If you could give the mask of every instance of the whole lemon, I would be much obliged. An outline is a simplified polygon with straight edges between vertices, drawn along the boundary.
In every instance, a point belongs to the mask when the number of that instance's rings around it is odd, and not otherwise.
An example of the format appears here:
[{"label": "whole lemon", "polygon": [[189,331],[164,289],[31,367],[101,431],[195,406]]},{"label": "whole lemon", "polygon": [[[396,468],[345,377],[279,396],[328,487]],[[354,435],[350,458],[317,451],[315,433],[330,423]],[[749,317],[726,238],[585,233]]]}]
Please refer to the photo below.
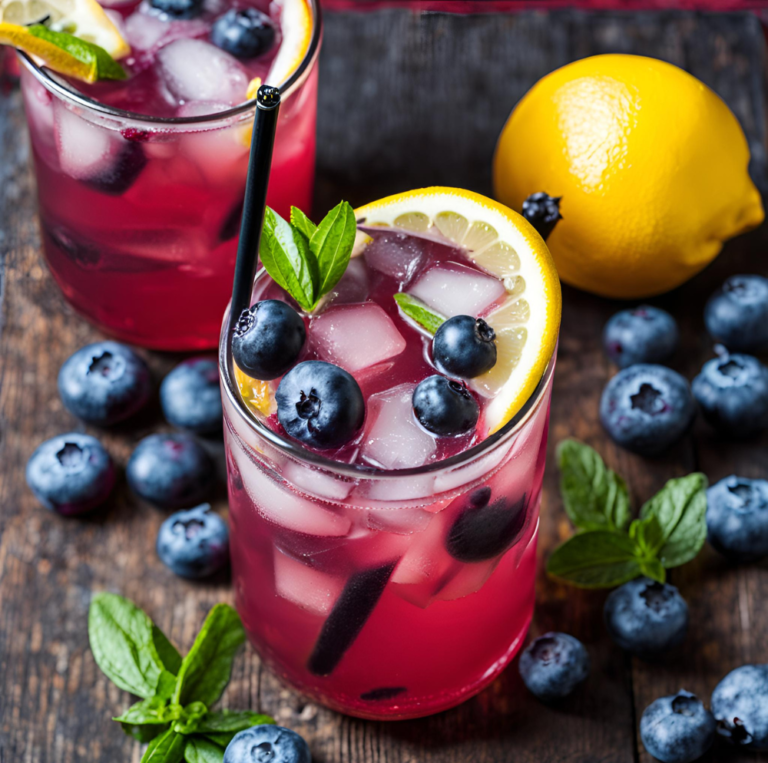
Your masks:
[{"label": "whole lemon", "polygon": [[593,293],[616,298],[639,298],[663,293],[685,282],[717,256],[724,240],[757,226],[764,216],[760,195],[746,172],[750,150],[736,117],[716,94],[697,79],[669,63],[633,55],[600,55],[574,62],[544,77],[518,102],[501,134],[493,163],[496,198],[519,212],[526,197],[539,190],[560,198],[562,218],[547,241],[563,281]]}]

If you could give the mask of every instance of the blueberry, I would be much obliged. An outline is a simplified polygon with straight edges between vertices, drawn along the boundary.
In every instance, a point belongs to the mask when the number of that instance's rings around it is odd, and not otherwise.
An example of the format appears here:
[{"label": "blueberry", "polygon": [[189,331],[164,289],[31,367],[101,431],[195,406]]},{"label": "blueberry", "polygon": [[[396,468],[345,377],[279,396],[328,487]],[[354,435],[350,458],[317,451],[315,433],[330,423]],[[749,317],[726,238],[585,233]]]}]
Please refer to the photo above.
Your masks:
[{"label": "blueberry", "polygon": [[498,556],[511,547],[523,529],[526,517],[526,494],[514,502],[502,497],[491,503],[491,488],[483,487],[474,491],[470,496],[468,504],[455,519],[447,535],[446,546],[450,555],[459,561],[472,563],[491,559]]},{"label": "blueberry", "polygon": [[151,7],[176,19],[189,19],[201,15],[203,8],[203,0],[150,0]]},{"label": "blueberry", "polygon": [[754,352],[765,348],[768,343],[768,279],[755,275],[737,275],[730,278],[709,299],[705,308],[704,317],[707,330],[715,340],[725,345],[729,350],[739,352]]},{"label": "blueberry", "polygon": [[174,573],[184,578],[197,579],[207,577],[225,567],[229,560],[229,534],[227,525],[218,515],[212,512],[209,504],[203,504],[189,510],[176,512],[163,522],[157,536],[156,549],[160,560]]},{"label": "blueberry", "polygon": [[691,763],[701,757],[712,746],[715,737],[716,725],[714,718],[697,697],[681,689],[676,695],[663,697],[656,700],[645,709],[640,722],[640,734],[646,750],[654,757],[664,763]]},{"label": "blueberry", "polygon": [[338,366],[321,361],[306,361],[299,364],[283,377],[276,392],[277,412],[278,420],[289,436],[313,447],[323,449],[341,446],[353,438],[362,426],[365,415],[365,403],[360,387],[352,376]]},{"label": "blueberry", "polygon": [[308,745],[303,738],[291,730],[275,725],[258,725],[249,728],[235,735],[225,751],[223,763],[311,763],[311,757]]},{"label": "blueberry", "polygon": [[265,300],[257,303],[242,313],[234,329],[232,344],[232,349],[234,360],[243,372],[252,377],[261,380],[272,380],[286,373],[297,360],[306,339],[306,331],[303,319],[294,309],[284,302],[277,300]]},{"label": "blueberry", "polygon": [[148,162],[141,144],[133,141],[124,141],[110,161],[99,169],[97,173],[82,180],[85,184],[97,191],[106,195],[119,196],[126,192],[134,183]]},{"label": "blueberry", "polygon": [[161,508],[175,509],[192,507],[202,502],[211,492],[214,481],[214,465],[209,455],[191,435],[181,433],[151,435],[141,440],[133,452],[126,467],[126,474],[130,487],[139,497]]},{"label": "blueberry", "polygon": [[692,389],[704,416],[711,425],[725,434],[735,437],[745,437],[768,427],[768,369],[755,358],[747,355],[733,354],[719,357],[705,363],[699,375],[693,380]]},{"label": "blueberry", "polygon": [[711,708],[718,725],[718,733],[725,737],[735,744],[742,745],[755,750],[768,750],[768,663],[759,665],[744,665],[732,671],[722,679],[713,692],[711,700]]},{"label": "blueberry", "polygon": [[206,357],[196,357],[183,362],[167,375],[160,386],[160,400],[166,420],[174,426],[200,434],[209,434],[219,432],[222,427],[222,405],[217,361]]},{"label": "blueberry", "polygon": [[105,341],[86,346],[77,351],[62,365],[58,377],[58,388],[64,406],[74,415],[87,422],[98,425],[109,425],[123,420],[133,415],[148,402],[152,391],[150,372],[143,360],[127,346],[111,341]]},{"label": "blueberry", "polygon": [[684,640],[688,626],[688,606],[675,587],[669,584],[662,584],[647,578],[638,578],[627,583],[614,590],[607,598],[604,609],[604,616],[609,635],[622,649],[643,657],[651,657],[679,645]]},{"label": "blueberry", "polygon": [[707,508],[706,519],[709,543],[718,551],[733,561],[740,562],[756,561],[768,556],[768,481],[729,476],[707,490]]},{"label": "blueberry", "polygon": [[559,208],[561,197],[551,197],[543,192],[538,192],[531,195],[523,202],[522,213],[526,220],[536,229],[544,240],[548,238],[556,224],[562,217]]},{"label": "blueberry", "polygon": [[536,697],[545,702],[549,702],[564,698],[573,692],[575,688],[587,678],[590,670],[590,659],[585,647],[579,640],[568,634],[556,632],[550,632],[534,640],[521,654],[519,665],[520,674],[526,686]]},{"label": "blueberry", "polygon": [[602,394],[600,405],[600,415],[603,426],[614,441],[624,448],[643,455],[655,455],[665,450],[682,437],[692,423],[696,408],[689,384],[681,375],[660,365],[638,364],[622,370],[608,382]]},{"label": "blueberry", "polygon": [[603,343],[605,351],[609,358],[621,368],[640,363],[660,363],[670,358],[677,346],[679,339],[678,327],[673,317],[665,311],[651,306],[641,306],[636,308],[619,312],[612,316],[606,325],[603,334]]},{"label": "blueberry", "polygon": [[446,320],[437,331],[433,339],[432,347],[433,359],[438,370],[447,375],[462,378],[474,378],[490,370],[495,365],[497,356],[494,330],[483,320],[464,315],[459,315]]},{"label": "blueberry", "polygon": [[212,28],[210,38],[213,44],[238,58],[249,59],[262,55],[273,47],[276,35],[274,26],[267,15],[253,8],[231,9],[215,21]]},{"label": "blueberry", "polygon": [[27,483],[38,499],[45,507],[64,515],[82,514],[102,504],[113,490],[116,476],[114,465],[109,455],[98,440],[88,435],[76,433],[69,433],[52,438],[40,445],[29,459],[26,469]]},{"label": "blueberry", "polygon": [[422,426],[430,432],[439,436],[450,436],[463,434],[475,428],[479,415],[479,405],[467,389],[465,385],[438,375],[433,375],[419,383],[413,394],[413,407],[415,416]]}]

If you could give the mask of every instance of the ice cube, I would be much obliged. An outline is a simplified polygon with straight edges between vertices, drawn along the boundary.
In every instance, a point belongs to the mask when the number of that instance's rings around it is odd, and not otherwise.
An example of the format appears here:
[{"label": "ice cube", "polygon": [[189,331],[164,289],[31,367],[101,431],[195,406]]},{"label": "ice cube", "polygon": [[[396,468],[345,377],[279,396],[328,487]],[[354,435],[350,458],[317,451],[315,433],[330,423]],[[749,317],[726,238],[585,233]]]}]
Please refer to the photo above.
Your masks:
[{"label": "ice cube", "polygon": [[138,51],[147,52],[153,50],[158,44],[167,30],[168,23],[156,16],[140,12],[136,12],[130,15],[125,23],[126,38],[131,47],[134,54]]},{"label": "ice cube", "polygon": [[368,509],[368,526],[373,529],[381,530],[392,533],[408,535],[422,531],[426,528],[432,518],[431,514],[419,508],[403,508],[399,507],[392,509]]},{"label": "ice cube", "polygon": [[397,469],[421,466],[428,461],[435,452],[436,446],[434,438],[419,426],[413,414],[412,406],[413,384],[403,384],[386,391],[370,396],[368,403],[367,425],[361,448],[361,455],[368,462],[386,469]]},{"label": "ice cube", "polygon": [[343,501],[349,494],[354,486],[354,482],[338,479],[310,467],[299,464],[293,461],[288,461],[283,468],[283,475],[287,481],[312,495],[334,501]]},{"label": "ice cube", "polygon": [[447,265],[439,264],[431,268],[408,289],[408,293],[419,299],[440,313],[448,317],[459,315],[479,316],[506,293],[503,283],[495,278],[463,265],[452,263]]},{"label": "ice cube", "polygon": [[274,566],[275,584],[278,595],[315,614],[325,616],[330,612],[344,586],[344,579],[311,568],[276,549],[274,555]]},{"label": "ice cube", "polygon": [[494,559],[482,562],[469,564],[458,564],[452,575],[448,576],[439,590],[435,594],[434,600],[449,601],[465,597],[480,590],[494,572],[502,557],[501,556]]},{"label": "ice cube", "polygon": [[355,258],[350,261],[342,278],[323,300],[323,309],[327,310],[331,305],[362,303],[367,300],[370,292],[370,281],[367,268],[362,258]]},{"label": "ice cube", "polygon": [[406,281],[413,275],[423,255],[425,241],[405,234],[392,233],[374,236],[374,240],[367,246],[364,252],[365,261],[369,267],[402,282]]},{"label": "ice cube", "polygon": [[218,101],[233,105],[244,102],[249,79],[244,69],[234,57],[213,45],[198,39],[178,39],[164,46],[159,52],[157,58],[161,76],[170,93],[181,103],[194,100],[203,101]]},{"label": "ice cube", "polygon": [[356,374],[386,361],[400,354],[406,348],[406,342],[387,313],[376,303],[363,303],[365,304],[333,307],[313,320],[310,327],[310,338],[321,359],[337,364],[352,374]]},{"label": "ice cube", "polygon": [[425,530],[413,535],[410,547],[401,560],[394,572],[392,578],[393,583],[409,585],[420,584],[430,580],[435,588],[446,572],[455,562],[448,553],[445,544],[445,538],[448,532],[447,515],[438,514],[434,516],[432,521]]}]

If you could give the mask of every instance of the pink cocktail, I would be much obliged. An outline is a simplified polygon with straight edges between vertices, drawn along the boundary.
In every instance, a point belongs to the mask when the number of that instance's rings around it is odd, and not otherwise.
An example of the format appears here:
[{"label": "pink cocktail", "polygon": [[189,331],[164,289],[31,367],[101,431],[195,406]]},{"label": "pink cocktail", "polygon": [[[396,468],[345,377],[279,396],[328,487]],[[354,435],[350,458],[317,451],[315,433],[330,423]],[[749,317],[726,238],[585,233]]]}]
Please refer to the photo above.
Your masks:
[{"label": "pink cocktail", "polygon": [[[289,34],[278,11],[283,4],[257,0],[207,0],[195,18],[175,19],[151,7],[151,0],[127,1],[109,10],[132,48],[131,56],[122,62],[130,77],[126,81],[88,84],[66,81],[22,57],[22,85],[36,171],[42,240],[50,271],[72,305],[91,322],[120,339],[148,347],[181,350],[216,346],[223,312],[231,292],[254,108],[245,98],[249,82],[256,77],[281,86],[283,97],[269,189],[269,205],[286,215],[291,204],[310,208],[314,178],[317,75],[320,23],[315,0],[305,0],[311,25],[304,55],[294,67],[279,58]],[[271,15],[276,32],[275,42],[264,55],[239,60],[211,43],[212,24],[230,8],[253,8]]]},{"label": "pink cocktail", "polygon": [[[280,379],[265,383],[248,378],[235,366],[226,327],[220,345],[229,486],[232,560],[237,606],[253,645],[274,671],[299,690],[334,709],[368,719],[398,719],[428,715],[456,705],[491,682],[520,649],[533,613],[537,529],[544,468],[554,356],[525,404],[508,423],[489,436],[485,419],[490,399],[480,396],[480,416],[475,428],[461,436],[436,437],[414,420],[411,398],[417,383],[434,373],[427,334],[400,312],[393,296],[402,291],[476,317],[494,316],[511,296],[502,283],[470,261],[462,250],[438,236],[417,236],[386,228],[368,229],[373,239],[318,309],[304,317],[308,337],[299,361],[319,359],[336,364],[353,375],[365,398],[365,423],[356,438],[331,452],[314,450],[289,438],[275,414],[272,396]],[[256,282],[253,300],[293,300],[262,271]]]}]

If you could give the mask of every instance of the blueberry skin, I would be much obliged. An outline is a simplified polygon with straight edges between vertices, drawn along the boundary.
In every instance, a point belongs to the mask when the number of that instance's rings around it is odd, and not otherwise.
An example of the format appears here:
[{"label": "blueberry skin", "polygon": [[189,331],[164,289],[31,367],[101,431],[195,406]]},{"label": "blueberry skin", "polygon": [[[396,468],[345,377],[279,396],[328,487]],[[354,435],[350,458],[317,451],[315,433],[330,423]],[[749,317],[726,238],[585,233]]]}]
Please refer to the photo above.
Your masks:
[{"label": "blueberry skin", "polygon": [[679,343],[679,331],[675,320],[668,312],[655,307],[642,305],[636,308],[619,312],[611,317],[604,328],[603,337],[603,345],[607,356],[621,368],[640,363],[662,363],[671,357]]},{"label": "blueberry skin", "polygon": [[83,347],[67,359],[61,368],[58,377],[58,388],[64,406],[75,416],[89,423],[102,426],[110,425],[130,417],[143,407],[150,399],[152,388],[150,372],[144,361],[128,347],[113,341],[103,341]]},{"label": "blueberry skin", "polygon": [[29,486],[40,502],[47,508],[65,516],[72,516],[87,512],[102,504],[108,498],[115,484],[116,472],[112,459],[97,439],[88,435],[77,433],[68,433],[48,440],[40,445],[31,456],[26,466],[26,479]]},{"label": "blueberry skin", "polygon": [[276,35],[274,27],[267,15],[253,8],[231,9],[224,14],[215,21],[212,28],[210,38],[213,44],[238,58],[245,59],[255,58],[265,53],[273,47]]},{"label": "blueberry skin", "polygon": [[521,654],[519,665],[520,674],[527,688],[539,699],[545,702],[550,702],[564,698],[573,692],[577,686],[587,678],[590,670],[590,658],[582,642],[567,633],[550,632],[533,641]]},{"label": "blueberry skin", "polygon": [[159,530],[156,543],[156,550],[161,561],[178,576],[190,579],[201,579],[209,576],[225,567],[229,561],[229,534],[227,525],[221,517],[211,511],[210,504],[202,504],[192,509],[176,512],[163,522]]},{"label": "blueberry skin", "polygon": [[420,424],[428,431],[439,436],[453,436],[463,434],[474,429],[479,417],[479,404],[464,385],[441,376],[433,375],[419,383],[415,389],[412,398],[414,413]]},{"label": "blueberry skin", "polygon": [[311,757],[308,745],[305,740],[293,731],[286,728],[274,725],[257,725],[240,732],[232,739],[225,752],[223,763],[287,763],[311,763]]},{"label": "blueberry skin", "polygon": [[188,508],[200,504],[211,492],[214,482],[214,464],[209,455],[193,437],[184,433],[153,434],[141,440],[133,452],[126,467],[126,474],[130,488],[144,500],[161,508],[173,509]]},{"label": "blueberry skin", "polygon": [[715,340],[725,345],[729,350],[737,352],[755,352],[768,346],[768,279],[755,275],[737,275],[729,278],[710,298],[705,306],[704,319],[708,331]]},{"label": "blueberry skin", "polygon": [[736,438],[746,437],[768,427],[768,369],[755,358],[747,355],[733,354],[713,359],[705,363],[700,374],[693,380],[692,390],[706,420],[714,427],[723,433]]},{"label": "blueberry skin", "polygon": [[707,489],[707,509],[706,516],[708,542],[719,552],[734,562],[746,562],[757,561],[768,556],[768,481],[747,479],[731,475]]},{"label": "blueberry skin", "polygon": [[214,434],[221,431],[223,415],[218,366],[216,361],[207,357],[198,357],[184,361],[166,376],[160,387],[160,400],[165,417],[171,425],[200,434]]},{"label": "blueberry skin", "polygon": [[190,19],[201,15],[203,8],[203,0],[150,0],[151,7],[166,14],[175,19]]},{"label": "blueberry skin", "polygon": [[631,581],[614,590],[607,598],[604,609],[604,617],[608,632],[613,641],[623,649],[642,657],[652,657],[681,644],[687,633],[689,617],[687,604],[675,587],[669,584],[661,584],[650,579],[643,577]]},{"label": "blueberry skin", "polygon": [[140,143],[127,141],[120,145],[119,152],[110,165],[98,173],[82,181],[91,188],[106,195],[119,196],[126,192],[134,183],[146,165],[148,160]]},{"label": "blueberry skin", "polygon": [[676,695],[663,697],[656,700],[645,709],[640,722],[640,732],[643,743],[648,752],[663,763],[691,763],[701,757],[713,744],[716,731],[716,723],[713,716],[696,696],[681,689]]},{"label": "blueberry skin", "polygon": [[477,377],[494,367],[497,357],[494,330],[482,319],[476,319],[470,316],[460,315],[446,320],[438,329],[433,339],[432,346],[433,359],[438,370],[448,376],[468,379]]},{"label": "blueberry skin", "polygon": [[606,431],[617,444],[640,455],[655,455],[664,451],[681,438],[689,428],[695,416],[696,406],[689,384],[681,375],[661,365],[638,364],[622,370],[608,382],[602,394],[600,405],[600,419]]},{"label": "blueberry skin", "polygon": [[321,361],[305,361],[297,365],[283,377],[276,392],[277,412],[278,420],[289,436],[315,448],[324,449],[341,446],[353,438],[361,428],[365,417],[365,403],[360,387],[350,374],[336,365]]},{"label": "blueberry skin", "polygon": [[768,664],[760,665],[744,665],[730,672],[717,686],[712,694],[711,703],[712,712],[718,724],[718,733],[733,743],[755,750],[768,750]]},{"label": "blueberry skin", "polygon": [[286,373],[297,360],[306,340],[306,330],[303,319],[293,308],[286,303],[278,300],[262,300],[242,313],[234,330],[232,342],[232,349],[234,360],[242,371],[253,378],[261,380],[272,380]]}]

